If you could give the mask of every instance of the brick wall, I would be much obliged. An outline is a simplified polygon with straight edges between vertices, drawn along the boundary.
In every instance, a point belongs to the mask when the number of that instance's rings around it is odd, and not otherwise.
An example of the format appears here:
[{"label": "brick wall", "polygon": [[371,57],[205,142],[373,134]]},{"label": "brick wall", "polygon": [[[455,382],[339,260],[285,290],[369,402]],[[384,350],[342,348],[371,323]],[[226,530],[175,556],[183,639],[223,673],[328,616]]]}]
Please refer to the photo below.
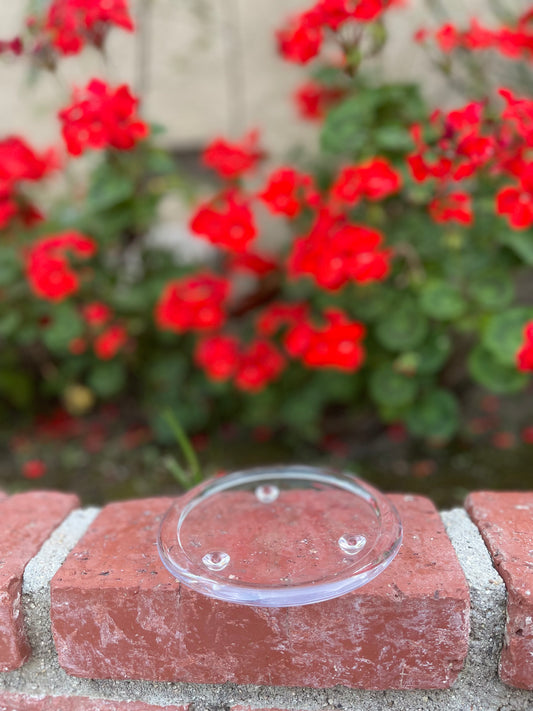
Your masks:
[{"label": "brick wall", "polygon": [[158,525],[171,500],[159,498],[113,503],[100,510],[79,508],[75,495],[50,492],[33,492],[0,498],[0,710],[58,709],[147,711],[151,708],[236,708],[319,709],[328,706],[351,709],[389,708],[480,710],[533,709],[533,494],[478,492],[469,496],[463,509],[439,515],[428,498],[406,495],[392,496],[404,522],[404,540],[399,554],[387,570],[360,590],[320,604],[288,608],[256,608],[221,602],[203,596],[177,583],[160,563],[155,544]]}]

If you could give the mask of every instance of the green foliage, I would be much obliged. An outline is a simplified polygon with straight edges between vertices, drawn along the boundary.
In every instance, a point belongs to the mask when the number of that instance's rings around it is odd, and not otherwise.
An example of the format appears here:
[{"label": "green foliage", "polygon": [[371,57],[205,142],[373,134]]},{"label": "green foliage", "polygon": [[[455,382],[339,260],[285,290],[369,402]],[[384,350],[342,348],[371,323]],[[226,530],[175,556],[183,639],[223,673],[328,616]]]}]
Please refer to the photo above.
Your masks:
[{"label": "green foliage", "polygon": [[428,331],[428,322],[424,315],[418,307],[416,300],[412,296],[406,295],[397,299],[393,307],[388,310],[377,323],[376,330],[376,337],[385,348],[392,351],[403,351],[413,349],[420,345],[424,340]]},{"label": "green foliage", "polygon": [[492,355],[500,363],[512,366],[516,364],[516,354],[522,344],[524,327],[529,320],[533,318],[533,309],[524,307],[513,307],[504,312],[493,315],[489,320],[483,334],[482,344]]},{"label": "green foliage", "polygon": [[474,380],[488,390],[496,394],[505,394],[517,392],[523,389],[528,381],[527,375],[518,371],[515,366],[502,363],[493,353],[480,345],[475,348],[471,353],[468,360],[468,365],[469,371]]},{"label": "green foliage", "polygon": [[[160,215],[161,200],[176,192],[187,201],[193,192],[193,180],[180,177],[171,153],[157,146],[158,127],[130,150],[93,150],[83,175],[62,173],[64,186],[51,195],[45,221],[32,227],[19,220],[3,235],[0,246],[0,291],[4,308],[0,315],[0,406],[2,413],[54,407],[59,401],[78,411],[97,402],[122,398],[135,403],[162,444],[179,447],[184,462],[169,456],[166,466],[181,486],[188,487],[202,476],[187,434],[213,432],[233,422],[251,429],[266,427],[283,436],[321,445],[329,424],[359,421],[403,422],[413,437],[445,442],[461,432],[464,407],[474,388],[509,396],[526,388],[530,377],[517,369],[517,353],[524,342],[524,328],[533,318],[532,297],[518,279],[533,268],[532,229],[512,230],[506,217],[495,216],[495,196],[506,180],[505,171],[476,170],[462,180],[447,181],[432,176],[422,183],[411,172],[408,159],[416,149],[412,127],[418,123],[429,164],[438,158],[438,129],[416,83],[383,83],[361,71],[365,58],[379,52],[386,40],[385,23],[380,19],[338,43],[346,61],[340,66],[313,66],[313,78],[334,98],[324,105],[318,155],[298,154],[294,167],[313,175],[313,183],[333,213],[348,224],[365,226],[382,233],[383,260],[390,259],[390,273],[383,279],[371,274],[352,278],[338,288],[324,289],[310,273],[300,277],[286,271],[296,239],[309,235],[318,211],[307,185],[296,190],[303,208],[288,224],[294,238],[279,248],[277,268],[265,276],[232,272],[230,248],[222,246],[217,257],[202,265],[185,264],[167,250],[155,248],[147,237]],[[360,362],[320,363],[290,354],[285,340],[290,318],[269,340],[284,360],[283,372],[264,387],[243,387],[235,377],[246,347],[259,337],[257,322],[263,308],[275,301],[307,304],[309,324],[325,324],[325,309],[336,309],[363,331]],[[207,332],[202,328],[176,333],[162,330],[153,313],[167,282],[205,269],[234,282],[222,331],[237,338],[241,350],[226,381],[215,380],[198,365],[196,348]],[[41,299],[27,278],[26,251],[43,236],[76,229],[91,237],[98,249],[94,255],[68,254],[78,285],[69,295]],[[352,199],[330,192],[342,169],[377,157],[387,159],[402,183],[384,197],[379,193],[388,180],[381,174]],[[470,195],[475,219],[435,217],[435,203],[457,190]],[[257,179],[238,178],[215,188],[216,195],[242,187],[252,205],[264,175]],[[101,323],[94,323],[83,314],[88,304],[102,301],[112,314]],[[113,352],[101,347],[111,327],[125,330],[127,340]],[[446,124],[444,154],[455,159],[452,132],[461,130]],[[266,220],[261,245],[268,252],[273,229]],[[360,245],[346,244],[340,258],[350,261]],[[497,112],[488,98],[489,128],[497,123]],[[362,248],[361,263],[372,259],[372,247]],[[338,352],[345,357],[354,344],[342,341]],[[452,71],[452,58],[446,57],[442,68]],[[47,0],[32,0],[38,12]],[[21,207],[31,197],[21,192]],[[324,267],[332,257],[324,251]],[[324,337],[323,354],[331,346]]]},{"label": "green foliage", "polygon": [[380,406],[394,408],[402,408],[412,403],[417,393],[417,383],[415,379],[398,372],[388,365],[384,365],[377,368],[371,373],[369,386],[370,388],[370,393],[375,402]]},{"label": "green foliage", "polygon": [[359,160],[365,157],[377,155],[386,155],[392,157],[400,157],[412,148],[411,138],[404,127],[424,118],[425,107],[417,86],[413,84],[382,85],[376,88],[359,81],[352,95],[328,113],[321,135],[321,146],[325,151]]},{"label": "green foliage", "polygon": [[419,437],[445,441],[451,438],[457,431],[460,425],[459,408],[457,401],[450,392],[440,389],[434,389],[425,395],[413,405],[408,414],[406,420],[407,425],[412,434]]}]

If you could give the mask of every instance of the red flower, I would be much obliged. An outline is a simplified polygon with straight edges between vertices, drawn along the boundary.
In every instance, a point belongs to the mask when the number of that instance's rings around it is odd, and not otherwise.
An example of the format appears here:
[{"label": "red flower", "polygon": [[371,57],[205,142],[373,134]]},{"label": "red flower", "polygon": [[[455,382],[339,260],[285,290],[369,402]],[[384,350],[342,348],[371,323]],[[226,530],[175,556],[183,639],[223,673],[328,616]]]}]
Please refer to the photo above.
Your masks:
[{"label": "red flower", "polygon": [[512,186],[504,188],[497,193],[496,198],[496,212],[501,215],[507,215],[510,225],[516,229],[525,229],[533,224],[533,162],[524,162],[519,160],[514,163],[514,172],[518,173],[519,181],[519,186]]},{"label": "red flower", "polygon": [[498,36],[492,31],[485,28],[474,18],[470,22],[470,28],[462,34],[462,44],[468,49],[473,51],[486,49],[494,46]]},{"label": "red flower", "polygon": [[339,200],[351,204],[355,204],[363,197],[371,200],[378,201],[399,190],[401,183],[401,179],[398,173],[392,168],[387,160],[380,158],[376,158],[358,166],[348,166],[342,169],[331,189],[332,195]]},{"label": "red flower", "polygon": [[26,461],[23,465],[22,470],[23,476],[28,479],[34,479],[41,478],[46,472],[47,468],[45,463],[42,460],[36,459]]},{"label": "red flower", "polygon": [[527,426],[522,429],[521,434],[521,438],[523,442],[529,444],[533,444],[533,426]]},{"label": "red flower", "polygon": [[277,332],[281,326],[292,326],[303,320],[307,314],[309,308],[304,304],[294,304],[279,302],[274,302],[265,308],[257,319],[256,325],[258,333],[264,336],[270,336]]},{"label": "red flower", "polygon": [[473,175],[477,170],[486,166],[495,153],[496,141],[492,130],[488,135],[483,133],[485,128],[483,114],[484,104],[480,102],[472,102],[461,108],[445,113],[438,111],[434,112],[430,119],[430,126],[438,133],[438,137],[431,146],[423,141],[421,126],[417,124],[411,128],[411,134],[417,150],[408,157],[407,161],[414,179],[420,182],[433,178],[441,182],[450,181],[460,181]]},{"label": "red flower", "polygon": [[207,239],[214,244],[238,252],[245,251],[249,243],[257,236],[257,230],[252,212],[246,199],[235,191],[229,190],[211,201],[200,205],[190,221],[190,229],[195,233]]},{"label": "red flower", "polygon": [[212,169],[216,172],[223,178],[230,179],[239,177],[254,168],[263,157],[263,153],[258,146],[258,134],[256,130],[247,134],[240,143],[231,143],[222,138],[216,139],[210,143],[204,151],[202,158],[204,164]]},{"label": "red flower", "polygon": [[279,50],[286,60],[297,63],[304,64],[316,56],[319,52],[322,44],[323,38],[322,30],[318,23],[316,14],[309,12],[295,17],[290,20],[286,27],[278,31],[276,34]]},{"label": "red flower", "polygon": [[155,317],[158,325],[161,329],[177,332],[184,332],[190,330],[199,330],[214,329],[220,327],[225,319],[224,304],[229,291],[229,284],[227,280],[208,273],[203,273],[173,281],[167,284],[156,307]]},{"label": "red flower", "polygon": [[86,258],[92,256],[96,251],[96,245],[91,239],[75,231],[69,231],[59,234],[45,237],[33,244],[28,253],[26,265],[27,277],[31,288],[40,297],[54,301],[60,301],[78,290],[79,282],[77,275],[71,269],[66,256],[69,252],[80,258]]},{"label": "red flower", "polygon": [[446,53],[450,52],[461,45],[461,34],[455,26],[450,23],[445,23],[435,34],[435,38],[441,50]]},{"label": "red flower", "polygon": [[473,216],[471,204],[471,196],[465,193],[455,192],[447,195],[441,198],[436,198],[429,204],[429,212],[434,221],[438,223],[444,223],[454,221],[463,224],[470,225],[473,221]]},{"label": "red flower", "polygon": [[266,186],[258,196],[267,206],[272,213],[277,214],[283,214],[289,217],[294,217],[300,212],[304,199],[313,189],[313,184],[311,176],[299,173],[295,169],[288,167],[282,167],[274,171],[270,176]]},{"label": "red flower", "polygon": [[126,84],[114,89],[98,79],[92,79],[83,91],[75,90],[72,104],[58,113],[62,124],[62,133],[69,153],[76,156],[81,154],[88,148],[97,149],[114,148],[120,150],[131,150],[137,142],[148,136],[148,126],[137,116],[138,99],[133,96]]},{"label": "red flower", "polygon": [[116,324],[111,326],[97,336],[94,342],[94,351],[98,358],[104,360],[108,360],[114,357],[123,347],[127,343],[128,337],[128,333],[122,325]]},{"label": "red flower", "polygon": [[524,328],[523,335],[524,341],[516,355],[516,361],[518,369],[524,372],[533,371],[533,322],[529,322]]},{"label": "red flower", "polygon": [[16,56],[20,56],[24,50],[22,41],[20,37],[16,37],[11,40],[0,40],[0,54],[10,52]]},{"label": "red flower", "polygon": [[229,254],[228,268],[234,271],[241,271],[250,272],[258,276],[263,276],[276,270],[279,264],[274,260],[255,253],[247,252]]},{"label": "red flower", "polygon": [[57,160],[53,150],[47,151],[40,155],[36,152],[21,138],[17,136],[10,136],[0,141],[0,228],[7,226],[12,219],[18,215],[24,223],[30,226],[41,218],[40,212],[19,192],[19,184],[25,181],[30,181],[34,182],[40,180],[51,171],[57,168]]},{"label": "red flower", "polygon": [[318,22],[322,25],[335,31],[339,29],[342,24],[348,20],[351,16],[350,0],[320,0],[314,8],[314,13]]},{"label": "red flower", "polygon": [[57,158],[53,148],[39,155],[20,137],[13,135],[0,141],[0,184],[7,185],[13,185],[21,181],[39,181],[47,174],[58,167]]},{"label": "red flower", "polygon": [[239,342],[231,336],[221,335],[213,335],[202,340],[198,345],[195,352],[195,360],[204,370],[211,379],[215,381],[223,381],[227,380],[235,374],[238,366],[240,357],[239,348]]},{"label": "red flower", "polygon": [[350,321],[343,312],[337,309],[329,309],[324,312],[326,326],[322,328],[317,328],[309,322],[304,322],[296,325],[290,329],[285,338],[285,347],[291,356],[300,359],[308,366],[312,368],[320,368],[329,367],[342,370],[351,371],[359,369],[364,361],[365,353],[361,344],[366,332],[362,323]]},{"label": "red flower", "polygon": [[46,15],[45,28],[51,37],[53,46],[61,53],[66,55],[78,53],[86,43],[101,47],[110,26],[114,25],[133,32],[134,26],[128,10],[126,0],[53,0]]},{"label": "red flower", "polygon": [[388,275],[389,269],[390,251],[379,249],[383,239],[381,233],[361,225],[349,225],[343,216],[332,216],[328,211],[321,211],[309,235],[296,240],[288,265],[290,275],[310,274],[322,288],[336,290],[352,279],[361,283],[383,279]]},{"label": "red flower", "polygon": [[285,364],[284,358],[274,346],[266,340],[258,339],[241,352],[237,373],[235,379],[235,384],[239,389],[250,392],[257,392],[261,390],[280,375],[284,368]]},{"label": "red flower", "polygon": [[369,22],[377,19],[388,9],[394,6],[399,6],[403,4],[405,0],[359,0],[352,14],[354,18],[364,22]]},{"label": "red flower", "polygon": [[299,87],[294,94],[294,100],[300,117],[307,120],[319,120],[325,117],[330,108],[337,104],[340,99],[345,95],[345,91],[339,88],[333,88],[324,86],[314,81],[310,80]]},{"label": "red flower", "polygon": [[17,213],[17,205],[13,198],[13,196],[9,189],[5,188],[0,188],[0,228],[7,226],[12,219]]},{"label": "red flower", "polygon": [[85,320],[90,326],[96,327],[101,326],[108,322],[112,315],[112,312],[109,306],[101,302],[92,302],[85,305],[82,309],[82,313]]}]

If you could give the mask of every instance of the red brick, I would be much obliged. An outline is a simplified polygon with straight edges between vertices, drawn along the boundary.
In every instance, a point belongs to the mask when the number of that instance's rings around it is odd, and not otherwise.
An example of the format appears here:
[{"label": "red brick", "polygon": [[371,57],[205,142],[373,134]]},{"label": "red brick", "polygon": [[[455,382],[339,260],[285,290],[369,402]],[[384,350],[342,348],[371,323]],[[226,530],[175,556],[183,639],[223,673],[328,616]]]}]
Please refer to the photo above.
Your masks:
[{"label": "red brick", "polygon": [[505,582],[507,593],[507,616],[505,637],[500,662],[500,677],[504,683],[520,688],[533,690],[533,492],[476,492],[467,497],[466,508],[473,521],[477,525],[491,555],[495,566]]},{"label": "red brick", "polygon": [[31,558],[35,555],[52,532],[79,503],[78,498],[74,495],[51,492],[31,492],[15,495],[0,502],[0,671],[11,671],[21,666],[29,656],[31,651],[24,630],[24,622],[21,606],[22,580],[25,567]]},{"label": "red brick", "polygon": [[73,696],[68,697],[58,696],[33,697],[21,694],[0,693],[0,711],[164,711],[187,711],[188,706],[156,706],[136,701],[113,701],[83,697]]},{"label": "red brick", "polygon": [[160,520],[169,505],[170,499],[141,500],[106,506],[51,582],[52,626],[60,663],[69,674],[92,678],[137,679],[207,683],[269,684],[287,686],[329,687],[340,684],[355,688],[444,688],[453,684],[467,653],[469,625],[469,597],[466,581],[438,514],[431,502],[421,497],[392,496],[404,521],[404,544],[392,565],[374,581],[357,591],[323,603],[291,608],[253,608],[211,599],[178,584],[159,562],[155,541]]}]

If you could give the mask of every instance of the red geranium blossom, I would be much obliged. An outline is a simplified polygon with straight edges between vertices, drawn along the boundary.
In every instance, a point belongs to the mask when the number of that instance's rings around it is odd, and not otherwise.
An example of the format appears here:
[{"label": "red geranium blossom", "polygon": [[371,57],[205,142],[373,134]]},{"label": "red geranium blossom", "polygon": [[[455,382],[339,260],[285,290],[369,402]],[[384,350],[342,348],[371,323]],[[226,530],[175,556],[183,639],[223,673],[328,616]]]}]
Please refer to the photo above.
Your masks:
[{"label": "red geranium blossom", "polygon": [[399,190],[401,186],[401,178],[386,159],[380,158],[375,158],[357,166],[347,166],[342,169],[331,189],[333,197],[349,204],[355,204],[362,198],[377,201],[382,199]]},{"label": "red geranium blossom", "polygon": [[230,142],[223,138],[218,138],[212,141],[205,149],[202,156],[203,163],[219,174],[222,178],[230,179],[239,177],[254,168],[264,155],[263,151],[258,147],[258,131],[251,131],[239,142]]},{"label": "red geranium blossom", "polygon": [[179,332],[194,330],[216,329],[222,325],[225,319],[224,305],[229,292],[229,282],[208,272],[204,272],[167,283],[156,307],[155,317],[158,325],[161,329]]},{"label": "red geranium blossom", "polygon": [[287,351],[292,357],[300,359],[308,366],[312,368],[320,368],[329,367],[349,371],[354,371],[360,368],[364,360],[365,354],[364,349],[361,343],[366,333],[364,325],[358,322],[349,320],[341,310],[331,308],[324,312],[325,327],[317,328],[311,322],[302,322],[292,327],[286,335],[285,344]]},{"label": "red geranium blossom", "polygon": [[256,325],[258,333],[264,336],[270,336],[274,334],[283,326],[291,326],[303,320],[306,316],[308,312],[308,308],[306,304],[294,303],[274,302],[267,306],[257,318]]},{"label": "red geranium blossom", "polygon": [[244,348],[234,336],[218,334],[205,338],[198,344],[195,354],[195,360],[213,381],[225,381],[231,378],[239,389],[250,392],[257,392],[263,389],[266,385],[279,376],[284,367],[285,359],[271,343],[262,339],[257,339]]},{"label": "red geranium blossom", "polygon": [[289,273],[293,276],[304,274],[312,275],[315,280],[322,288],[336,290],[352,279],[360,283],[383,280],[389,272],[390,251],[381,249],[383,238],[380,232],[362,225],[349,224],[344,216],[335,216],[324,209],[319,215],[309,234],[296,240],[288,262]]},{"label": "red geranium blossom", "polygon": [[518,370],[526,372],[533,371],[533,321],[525,325],[523,333],[524,341],[516,355],[516,359]]},{"label": "red geranium blossom", "polygon": [[323,35],[322,30],[318,23],[316,14],[310,12],[304,13],[292,18],[287,25],[276,33],[279,51],[286,60],[297,63],[304,64],[314,57],[319,53],[323,39]]},{"label": "red geranium blossom", "polygon": [[219,334],[204,338],[197,346],[195,353],[195,360],[213,381],[225,381],[235,374],[238,366],[240,357],[238,340],[232,336]]},{"label": "red geranium blossom", "polygon": [[235,384],[239,389],[250,392],[257,392],[261,390],[268,384],[277,378],[283,370],[285,365],[285,359],[275,347],[268,341],[262,339],[258,339],[250,344],[248,347],[241,351],[237,372],[235,378]]},{"label": "red geranium blossom", "polygon": [[249,272],[259,276],[263,276],[274,271],[278,268],[278,262],[272,258],[260,255],[256,253],[248,252],[240,252],[228,254],[228,258],[227,265],[230,270]]},{"label": "red geranium blossom", "polygon": [[54,301],[60,301],[77,291],[79,287],[79,280],[77,275],[71,268],[67,258],[68,253],[82,259],[93,256],[96,251],[96,243],[86,236],[76,231],[68,231],[63,233],[42,238],[33,244],[27,253],[26,268],[27,276],[30,286],[35,293],[42,298]]},{"label": "red geranium blossom", "polygon": [[440,48],[444,52],[449,52],[461,45],[461,34],[457,27],[451,23],[446,23],[440,27],[438,31],[435,34],[435,38]]},{"label": "red geranium blossom", "polygon": [[20,184],[26,181],[36,182],[40,180],[50,172],[58,167],[57,157],[52,149],[40,154],[30,147],[25,140],[15,135],[11,135],[0,141],[0,228],[5,227],[17,214],[25,224],[30,225],[41,219],[40,213],[25,197],[20,191]]},{"label": "red geranium blossom", "polygon": [[24,462],[22,469],[22,473],[25,478],[30,479],[34,479],[41,478],[45,474],[47,469],[46,464],[42,460],[38,459],[32,459]]},{"label": "red geranium blossom", "polygon": [[114,357],[123,347],[127,342],[128,338],[128,334],[124,326],[118,324],[114,324],[98,335],[94,342],[94,351],[98,358],[104,360],[108,360]]},{"label": "red geranium blossom", "polygon": [[94,326],[96,327],[101,326],[108,322],[112,315],[112,312],[109,306],[101,302],[92,302],[85,305],[82,309],[82,313],[85,320],[90,326]]},{"label": "red geranium blossom", "polygon": [[50,35],[53,46],[61,53],[66,55],[78,53],[86,43],[101,47],[109,28],[113,25],[133,32],[134,26],[128,8],[126,0],[53,0],[48,9],[45,22],[45,30]]},{"label": "red geranium blossom", "polygon": [[207,239],[215,245],[239,252],[246,251],[249,244],[257,235],[257,230],[252,212],[247,198],[239,194],[234,190],[229,190],[206,203],[200,204],[190,221],[190,229],[195,233]]},{"label": "red geranium blossom", "polygon": [[436,198],[429,204],[429,212],[434,221],[438,223],[444,223],[452,221],[468,225],[472,224],[473,220],[473,215],[471,203],[471,196],[466,193],[455,192],[440,198]]},{"label": "red geranium blossom", "polygon": [[0,184],[13,185],[21,181],[39,181],[47,174],[58,167],[58,161],[54,150],[50,149],[40,154],[30,147],[24,139],[16,135],[12,135],[0,140]]},{"label": "red geranium blossom", "polygon": [[319,120],[325,117],[327,113],[346,93],[343,89],[328,87],[311,80],[298,87],[294,94],[294,99],[298,113],[301,118],[308,120]]},{"label": "red geranium blossom", "polygon": [[101,80],[92,79],[83,90],[75,90],[72,104],[58,113],[62,124],[62,133],[69,153],[76,156],[82,154],[88,148],[97,149],[114,148],[120,150],[130,150],[141,140],[148,135],[148,126],[137,115],[138,99],[132,95],[128,86],[124,84],[114,89]]},{"label": "red geranium blossom", "polygon": [[420,183],[432,178],[441,182],[462,180],[470,177],[478,170],[486,166],[495,154],[495,136],[490,126],[486,126],[484,120],[484,104],[480,102],[471,102],[463,107],[446,113],[436,110],[430,118],[430,125],[438,133],[438,137],[432,145],[427,145],[422,137],[422,129],[420,125],[414,125],[410,130],[417,150],[406,159],[414,179]]},{"label": "red geranium blossom", "polygon": [[365,22],[373,21],[377,19],[388,9],[394,6],[400,6],[404,4],[404,0],[358,0],[352,14],[355,19]]},{"label": "red geranium blossom", "polygon": [[301,173],[290,167],[281,167],[270,174],[267,184],[258,196],[267,206],[272,213],[285,215],[292,218],[299,214],[304,203],[309,201],[316,194],[311,176]]}]

